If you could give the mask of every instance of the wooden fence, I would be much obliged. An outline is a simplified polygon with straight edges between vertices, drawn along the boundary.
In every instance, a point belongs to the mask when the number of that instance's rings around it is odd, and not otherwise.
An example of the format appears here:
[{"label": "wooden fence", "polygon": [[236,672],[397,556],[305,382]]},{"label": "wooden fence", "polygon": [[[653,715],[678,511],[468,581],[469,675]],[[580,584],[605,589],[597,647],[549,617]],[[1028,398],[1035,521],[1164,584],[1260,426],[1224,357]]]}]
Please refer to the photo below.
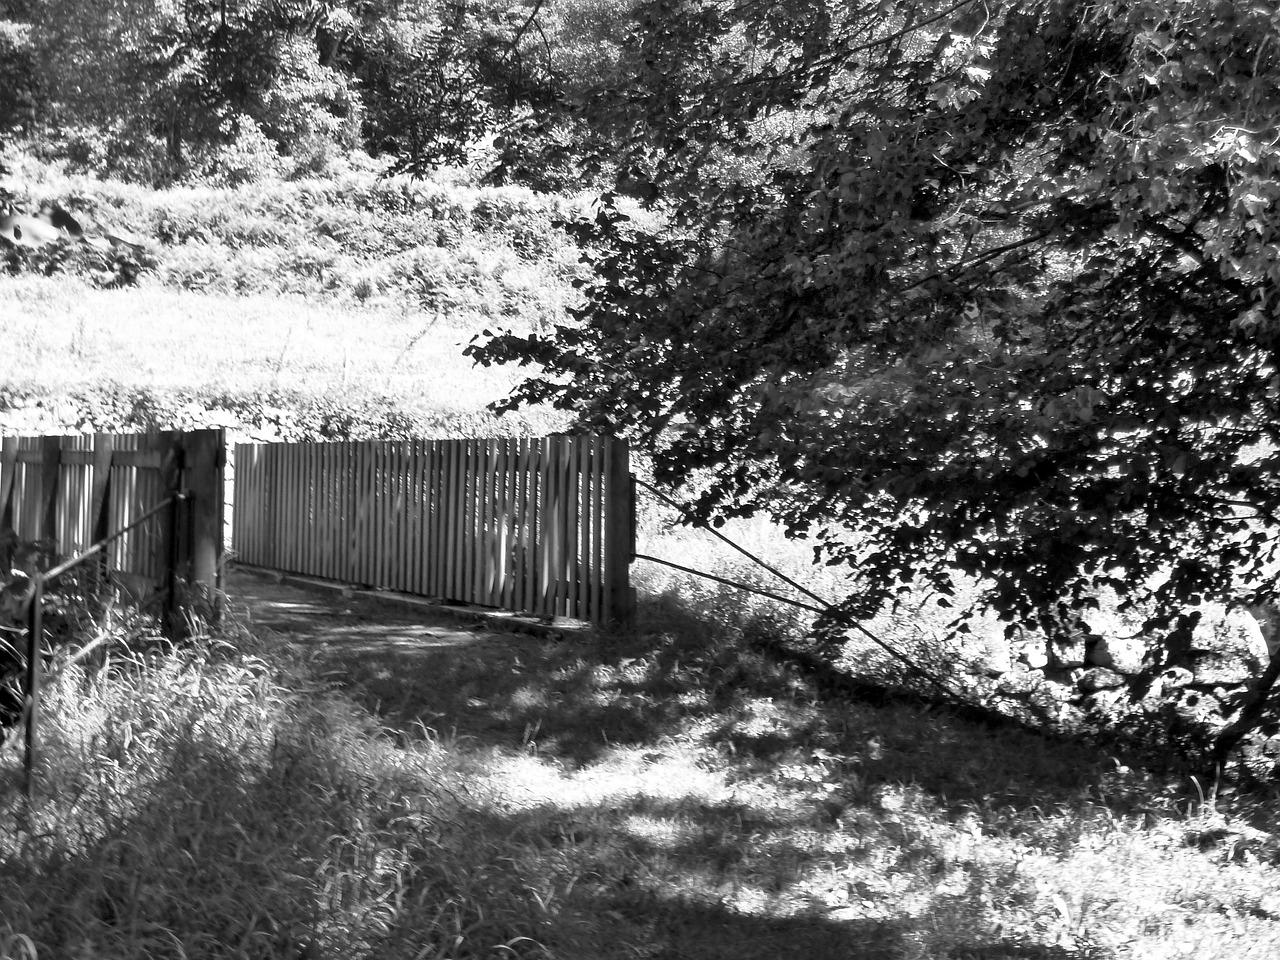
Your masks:
[{"label": "wooden fence", "polygon": [[105,551],[104,564],[115,580],[142,597],[176,583],[198,584],[212,595],[216,589],[223,544],[223,467],[225,460],[225,437],[220,429],[131,435],[9,436],[0,440],[0,533],[13,533],[22,542],[45,542],[59,558],[68,558],[131,524],[175,493],[187,494],[178,506],[160,513],[113,541]]},{"label": "wooden fence", "polygon": [[289,572],[547,616],[565,616],[601,624],[628,624],[634,611],[628,569],[634,550],[633,491],[625,442],[608,436],[561,437],[538,439],[440,440],[254,444],[234,446],[233,548],[242,562]]}]

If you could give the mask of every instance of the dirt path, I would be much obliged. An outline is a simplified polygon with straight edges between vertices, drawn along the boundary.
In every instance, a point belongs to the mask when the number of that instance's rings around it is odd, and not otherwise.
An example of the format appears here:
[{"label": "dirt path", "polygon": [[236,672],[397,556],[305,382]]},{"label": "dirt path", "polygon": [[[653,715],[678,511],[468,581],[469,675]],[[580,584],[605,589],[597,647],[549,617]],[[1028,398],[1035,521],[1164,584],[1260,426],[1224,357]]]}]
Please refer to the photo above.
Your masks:
[{"label": "dirt path", "polygon": [[235,567],[228,574],[225,588],[234,610],[255,626],[293,635],[297,642],[361,653],[376,653],[407,648],[428,649],[520,642],[519,633],[436,609],[428,601],[395,600],[316,581],[308,587]]},{"label": "dirt path", "polygon": [[503,677],[517,677],[522,663],[553,657],[561,647],[560,631],[531,622],[509,627],[501,620],[449,612],[428,601],[390,597],[315,581],[282,580],[256,572],[233,568],[224,586],[233,610],[253,628],[280,634],[293,647],[314,662],[320,674],[345,689],[392,730],[421,732],[443,720],[450,730],[483,736],[492,746],[503,746],[510,735],[520,736],[524,721],[507,721],[497,702],[511,692]]}]

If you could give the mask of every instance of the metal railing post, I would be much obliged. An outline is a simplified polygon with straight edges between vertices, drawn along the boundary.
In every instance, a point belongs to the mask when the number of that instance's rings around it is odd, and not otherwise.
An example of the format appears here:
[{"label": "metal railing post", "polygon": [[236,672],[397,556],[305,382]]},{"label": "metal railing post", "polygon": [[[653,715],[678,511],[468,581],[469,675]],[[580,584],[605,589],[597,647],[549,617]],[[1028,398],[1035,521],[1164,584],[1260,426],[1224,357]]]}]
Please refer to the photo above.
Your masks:
[{"label": "metal railing post", "polygon": [[32,797],[38,740],[38,723],[42,661],[43,607],[44,577],[37,572],[32,578],[32,591],[28,602],[27,621],[28,640],[27,647],[27,672],[24,687],[24,711],[26,720],[24,748],[24,790],[29,801]]},{"label": "metal railing post", "polygon": [[176,492],[171,493],[168,520],[168,537],[166,563],[166,597],[164,605],[164,616],[165,630],[172,640],[176,634],[175,614],[178,608],[178,583],[177,566],[179,562],[181,503],[181,495]]}]

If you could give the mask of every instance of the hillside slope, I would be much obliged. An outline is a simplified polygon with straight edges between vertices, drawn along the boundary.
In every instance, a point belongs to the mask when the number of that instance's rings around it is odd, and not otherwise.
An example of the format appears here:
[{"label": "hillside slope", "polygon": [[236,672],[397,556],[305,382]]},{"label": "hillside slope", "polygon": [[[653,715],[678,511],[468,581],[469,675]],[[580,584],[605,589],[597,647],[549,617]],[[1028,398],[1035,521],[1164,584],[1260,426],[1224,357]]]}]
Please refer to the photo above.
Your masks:
[{"label": "hillside slope", "polygon": [[389,436],[428,432],[437,435],[547,432],[564,419],[537,415],[496,423],[483,408],[511,385],[511,372],[475,370],[460,349],[487,324],[531,331],[563,320],[574,296],[572,281],[579,271],[577,251],[554,223],[580,209],[582,202],[516,188],[482,188],[452,181],[412,181],[353,170],[338,179],[260,184],[238,189],[192,186],[158,190],[59,174],[27,162],[5,184],[29,210],[58,205],[92,228],[121,226],[143,240],[142,250],[104,253],[83,245],[5,252],[0,333],[8,347],[0,361],[0,426],[25,430],[100,429],[237,424],[252,432],[280,436]]}]

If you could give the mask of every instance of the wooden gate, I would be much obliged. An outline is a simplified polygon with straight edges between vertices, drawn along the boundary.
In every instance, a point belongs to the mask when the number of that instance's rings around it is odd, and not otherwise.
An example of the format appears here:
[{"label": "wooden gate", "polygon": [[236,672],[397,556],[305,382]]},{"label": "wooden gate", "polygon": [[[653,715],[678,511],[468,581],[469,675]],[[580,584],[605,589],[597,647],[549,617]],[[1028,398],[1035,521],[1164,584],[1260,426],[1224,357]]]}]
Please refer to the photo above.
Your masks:
[{"label": "wooden gate", "polygon": [[237,444],[234,449],[233,547],[240,561],[278,570],[457,601],[605,624],[629,624],[633,609],[628,568],[634,552],[633,493],[626,442],[601,435],[535,439],[437,440],[254,444]]},{"label": "wooden gate", "polygon": [[44,544],[60,558],[69,557],[127,527],[174,494],[184,494],[181,507],[160,512],[109,544],[104,561],[114,580],[141,597],[176,583],[198,584],[212,596],[216,589],[222,550],[224,435],[220,429],[128,435],[6,436],[0,443],[0,534],[11,533],[21,542]]}]

